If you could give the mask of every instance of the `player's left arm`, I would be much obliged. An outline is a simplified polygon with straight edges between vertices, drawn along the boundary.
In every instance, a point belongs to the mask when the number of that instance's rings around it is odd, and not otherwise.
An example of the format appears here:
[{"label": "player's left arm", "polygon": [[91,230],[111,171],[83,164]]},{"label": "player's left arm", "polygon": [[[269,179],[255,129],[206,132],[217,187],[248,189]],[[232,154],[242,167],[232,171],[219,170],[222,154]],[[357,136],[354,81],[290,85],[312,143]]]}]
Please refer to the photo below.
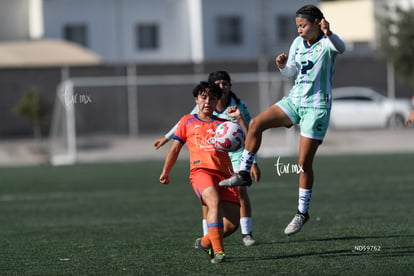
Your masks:
[{"label": "player's left arm", "polygon": [[329,40],[336,51],[341,54],[345,52],[345,46],[344,42],[340,39],[338,35],[335,34],[331,31],[329,22],[323,18],[319,24],[322,31]]}]

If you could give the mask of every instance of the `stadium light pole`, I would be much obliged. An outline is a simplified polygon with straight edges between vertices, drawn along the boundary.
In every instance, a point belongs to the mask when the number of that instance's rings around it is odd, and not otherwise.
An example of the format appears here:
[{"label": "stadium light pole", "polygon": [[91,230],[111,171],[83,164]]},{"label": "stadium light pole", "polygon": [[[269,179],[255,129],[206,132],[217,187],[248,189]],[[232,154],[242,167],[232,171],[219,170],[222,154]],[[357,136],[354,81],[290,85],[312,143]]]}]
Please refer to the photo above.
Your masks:
[{"label": "stadium light pole", "polygon": [[127,74],[126,78],[127,86],[127,94],[128,116],[128,131],[130,137],[134,137],[138,136],[139,132],[138,103],[138,90],[136,82],[136,66],[133,64],[129,64],[127,67]]},{"label": "stadium light pole", "polygon": [[269,79],[268,64],[266,56],[267,44],[266,19],[266,6],[264,0],[260,0],[258,7],[257,14],[257,25],[258,41],[257,45],[258,49],[257,65],[258,71],[258,78],[259,100],[259,108],[261,111],[267,109],[269,102]]},{"label": "stadium light pole", "polygon": [[203,23],[202,0],[187,0],[186,4],[187,8],[188,16],[190,22],[189,26],[189,30],[191,53],[191,62],[193,63],[194,73],[199,74],[204,73],[204,50]]}]

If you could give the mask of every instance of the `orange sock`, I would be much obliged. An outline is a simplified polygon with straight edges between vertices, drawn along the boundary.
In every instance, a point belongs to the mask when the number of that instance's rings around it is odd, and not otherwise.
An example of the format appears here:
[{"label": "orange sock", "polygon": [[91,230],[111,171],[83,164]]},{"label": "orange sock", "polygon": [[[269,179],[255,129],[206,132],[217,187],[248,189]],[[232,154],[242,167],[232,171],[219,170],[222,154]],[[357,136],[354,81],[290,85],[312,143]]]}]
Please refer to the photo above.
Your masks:
[{"label": "orange sock", "polygon": [[206,248],[211,248],[210,234],[209,236],[208,232],[206,235],[201,238],[201,245],[205,247]]},{"label": "orange sock", "polygon": [[217,222],[218,223],[213,223],[208,225],[208,236],[209,236],[212,247],[215,254],[222,252],[224,252],[224,248],[223,237],[224,239],[223,230],[223,223]]}]

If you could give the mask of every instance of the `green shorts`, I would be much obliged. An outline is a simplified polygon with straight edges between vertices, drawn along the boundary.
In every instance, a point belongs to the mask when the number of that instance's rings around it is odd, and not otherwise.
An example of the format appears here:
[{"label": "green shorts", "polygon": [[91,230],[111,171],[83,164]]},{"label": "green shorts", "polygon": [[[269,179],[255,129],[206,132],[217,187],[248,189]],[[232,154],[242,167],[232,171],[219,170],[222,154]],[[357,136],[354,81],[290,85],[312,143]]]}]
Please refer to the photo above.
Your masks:
[{"label": "green shorts", "polygon": [[239,170],[241,159],[242,153],[244,148],[241,148],[240,150],[233,152],[229,152],[229,156],[232,163],[233,170],[234,172],[238,172]]},{"label": "green shorts", "polygon": [[313,139],[322,141],[327,131],[329,123],[330,117],[330,109],[322,108],[306,107],[296,106],[289,97],[284,97],[283,99],[276,103],[285,113],[289,117],[293,124],[299,124],[301,133],[301,137],[302,136]]}]

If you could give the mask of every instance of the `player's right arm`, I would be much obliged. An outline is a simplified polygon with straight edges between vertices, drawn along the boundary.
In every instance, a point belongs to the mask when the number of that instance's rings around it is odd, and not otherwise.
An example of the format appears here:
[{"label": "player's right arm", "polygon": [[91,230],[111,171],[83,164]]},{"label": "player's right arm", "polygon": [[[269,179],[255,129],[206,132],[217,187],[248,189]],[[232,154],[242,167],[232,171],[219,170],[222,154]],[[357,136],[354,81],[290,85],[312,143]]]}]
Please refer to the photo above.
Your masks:
[{"label": "player's right arm", "polygon": [[166,157],[163,168],[161,174],[159,178],[160,183],[165,184],[169,184],[170,180],[170,173],[173,167],[176,162],[181,149],[183,145],[180,141],[176,140],[174,140],[172,145]]},{"label": "player's right arm", "polygon": [[295,44],[296,46],[298,39],[302,39],[298,36],[293,42],[290,47],[289,52],[289,54],[283,53],[277,56],[275,62],[282,75],[289,78],[293,77],[297,74],[297,70],[294,59],[294,58],[296,50]]}]

